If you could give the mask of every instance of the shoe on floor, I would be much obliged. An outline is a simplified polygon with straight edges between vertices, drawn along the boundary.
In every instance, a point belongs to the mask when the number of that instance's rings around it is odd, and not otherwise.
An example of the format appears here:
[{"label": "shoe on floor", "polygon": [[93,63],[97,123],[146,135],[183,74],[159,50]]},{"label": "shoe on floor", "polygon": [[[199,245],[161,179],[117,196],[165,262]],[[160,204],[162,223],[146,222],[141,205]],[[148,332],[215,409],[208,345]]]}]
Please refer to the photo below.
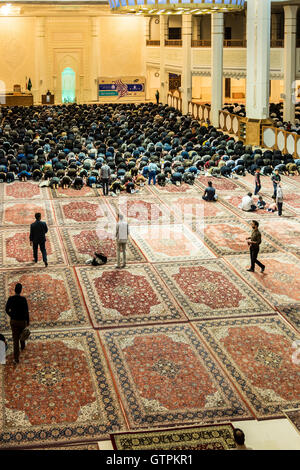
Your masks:
[{"label": "shoe on floor", "polygon": [[48,263],[46,262],[44,262],[46,268],[48,265]]},{"label": "shoe on floor", "polygon": [[265,270],[265,265],[263,268],[262,267],[260,272],[263,273]]},{"label": "shoe on floor", "polygon": [[251,268],[246,270],[249,272],[254,272],[254,269],[253,271]]},{"label": "shoe on floor", "polygon": [[117,265],[113,266],[117,269],[121,269],[121,267]]}]

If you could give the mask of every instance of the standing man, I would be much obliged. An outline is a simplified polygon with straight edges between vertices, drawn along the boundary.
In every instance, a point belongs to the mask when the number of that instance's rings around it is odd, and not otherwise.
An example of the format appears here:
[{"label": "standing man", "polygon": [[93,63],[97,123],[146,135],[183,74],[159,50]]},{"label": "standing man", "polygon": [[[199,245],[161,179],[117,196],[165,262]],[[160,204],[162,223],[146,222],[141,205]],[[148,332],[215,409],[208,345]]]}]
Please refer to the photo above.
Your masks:
[{"label": "standing man", "polygon": [[19,341],[21,345],[21,350],[25,350],[25,341],[20,341],[21,334],[25,328],[29,326],[29,317],[28,306],[26,298],[20,295],[22,290],[22,284],[17,283],[15,287],[15,295],[8,298],[6,305],[6,312],[10,317],[10,322],[12,333],[13,338],[14,356],[14,362],[15,364],[19,363]]},{"label": "standing man", "polygon": [[278,216],[282,216],[283,198],[283,194],[281,184],[280,182],[277,187],[276,201],[278,210]]},{"label": "standing man", "polygon": [[265,269],[265,266],[257,260],[257,258],[259,251],[259,246],[261,243],[261,234],[259,230],[258,231],[259,224],[257,221],[253,220],[251,225],[252,227],[252,231],[251,236],[246,239],[250,248],[250,251],[251,267],[246,271],[253,272],[255,271],[255,264],[257,264],[261,269],[261,273],[263,273]]},{"label": "standing man", "polygon": [[44,263],[47,268],[48,264],[47,259],[47,254],[45,246],[46,239],[45,235],[48,231],[47,224],[41,220],[41,214],[36,212],[35,217],[36,221],[31,224],[30,231],[30,243],[33,248],[33,252],[34,262],[37,263],[38,259],[38,245],[41,251]]},{"label": "standing man", "polygon": [[[122,214],[118,214],[117,217],[116,235],[117,251],[117,264],[114,266],[117,268],[125,268],[126,266],[126,246],[128,239],[129,231],[129,227]],[[120,263],[120,252],[122,249],[123,257],[123,263],[121,267]]]},{"label": "standing man", "polygon": [[254,195],[257,195],[259,192],[261,188],[260,172],[260,168],[257,168],[255,172],[255,188]]},{"label": "standing man", "polygon": [[159,105],[159,95],[160,97],[158,89],[155,94],[156,100],[156,104]]},{"label": "standing man", "polygon": [[106,164],[108,163],[104,163],[101,167],[100,172],[100,179],[102,184],[103,192],[103,196],[107,196],[109,191],[109,183],[111,172],[110,167]]},{"label": "standing man", "polygon": [[279,176],[279,171],[277,168],[273,173],[271,177],[272,183],[273,181],[273,185],[274,191],[273,196],[276,198],[278,184],[280,183],[281,179],[280,174]]},{"label": "standing man", "polygon": [[148,172],[148,184],[150,185],[152,180],[153,180],[153,184],[156,185],[156,176],[158,169],[157,165],[153,162],[149,162],[151,163],[148,165],[149,174]]}]

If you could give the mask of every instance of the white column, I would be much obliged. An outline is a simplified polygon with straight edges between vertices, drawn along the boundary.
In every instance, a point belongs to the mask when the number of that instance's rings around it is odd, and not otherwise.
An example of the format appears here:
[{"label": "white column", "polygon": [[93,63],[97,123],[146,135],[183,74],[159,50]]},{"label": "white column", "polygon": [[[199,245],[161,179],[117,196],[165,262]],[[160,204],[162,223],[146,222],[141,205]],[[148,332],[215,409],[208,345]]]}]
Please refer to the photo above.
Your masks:
[{"label": "white column", "polygon": [[90,80],[91,85],[90,100],[93,101],[98,100],[98,79],[100,76],[100,54],[99,25],[99,17],[91,17],[91,76],[91,82]]},{"label": "white column", "polygon": [[182,114],[188,114],[188,103],[192,98],[192,83],[191,60],[191,49],[192,27],[192,15],[182,15],[182,44],[183,62],[182,85]]},{"label": "white column", "polygon": [[296,83],[295,85],[296,77],[296,46],[297,14],[298,6],[284,6],[285,21],[284,32],[284,93],[285,97],[284,100],[283,117],[284,121],[288,121],[293,122],[295,119],[295,93]]},{"label": "white column", "polygon": [[211,95],[211,122],[214,127],[219,127],[219,112],[222,108],[223,102],[223,53],[224,31],[224,13],[213,13],[211,16],[211,38],[212,42],[211,53],[211,86],[212,90]]},{"label": "white column", "polygon": [[167,88],[167,79],[165,69],[165,40],[167,36],[167,22],[168,18],[164,15],[160,15],[159,17],[160,21],[160,101],[164,104],[166,104],[167,100],[168,89]]},{"label": "white column", "polygon": [[30,77],[33,83],[33,87],[34,103],[41,103],[41,94],[45,94],[47,92],[46,75],[46,71],[45,62],[46,58],[45,35],[45,17],[36,17],[35,22],[35,77]]},{"label": "white column", "polygon": [[269,115],[269,90],[270,68],[270,38],[271,0],[247,0],[247,74],[246,97],[246,113],[248,118],[259,119],[266,119]]}]

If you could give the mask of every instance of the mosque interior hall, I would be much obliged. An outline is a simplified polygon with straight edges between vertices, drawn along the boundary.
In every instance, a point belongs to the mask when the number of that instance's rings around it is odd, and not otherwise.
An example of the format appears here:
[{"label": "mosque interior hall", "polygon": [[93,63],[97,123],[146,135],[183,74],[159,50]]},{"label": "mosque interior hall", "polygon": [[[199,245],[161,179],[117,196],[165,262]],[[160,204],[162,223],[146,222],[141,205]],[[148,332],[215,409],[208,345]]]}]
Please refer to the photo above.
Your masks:
[{"label": "mosque interior hall", "polygon": [[197,450],[300,450],[300,0],[40,0],[0,2],[0,450],[192,451]]}]

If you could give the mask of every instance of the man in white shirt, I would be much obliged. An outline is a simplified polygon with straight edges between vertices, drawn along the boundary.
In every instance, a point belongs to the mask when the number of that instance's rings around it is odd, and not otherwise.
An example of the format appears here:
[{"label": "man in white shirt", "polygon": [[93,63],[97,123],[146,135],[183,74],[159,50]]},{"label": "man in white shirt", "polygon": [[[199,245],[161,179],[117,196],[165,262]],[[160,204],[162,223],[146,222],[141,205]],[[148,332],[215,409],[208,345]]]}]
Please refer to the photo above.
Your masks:
[{"label": "man in white shirt", "polygon": [[[126,266],[126,246],[128,239],[129,231],[129,227],[122,214],[118,214],[117,217],[116,233],[117,255],[117,264],[114,266],[117,268],[125,268]],[[120,254],[121,250],[123,254],[123,263],[121,267],[120,263]]]},{"label": "man in white shirt", "polygon": [[241,203],[238,207],[244,211],[254,211],[256,210],[256,206],[254,205],[251,192],[250,191],[247,195],[242,198],[242,202]]},{"label": "man in white shirt", "polygon": [[5,338],[1,333],[0,336],[0,364],[6,364],[6,352],[7,344]]}]

